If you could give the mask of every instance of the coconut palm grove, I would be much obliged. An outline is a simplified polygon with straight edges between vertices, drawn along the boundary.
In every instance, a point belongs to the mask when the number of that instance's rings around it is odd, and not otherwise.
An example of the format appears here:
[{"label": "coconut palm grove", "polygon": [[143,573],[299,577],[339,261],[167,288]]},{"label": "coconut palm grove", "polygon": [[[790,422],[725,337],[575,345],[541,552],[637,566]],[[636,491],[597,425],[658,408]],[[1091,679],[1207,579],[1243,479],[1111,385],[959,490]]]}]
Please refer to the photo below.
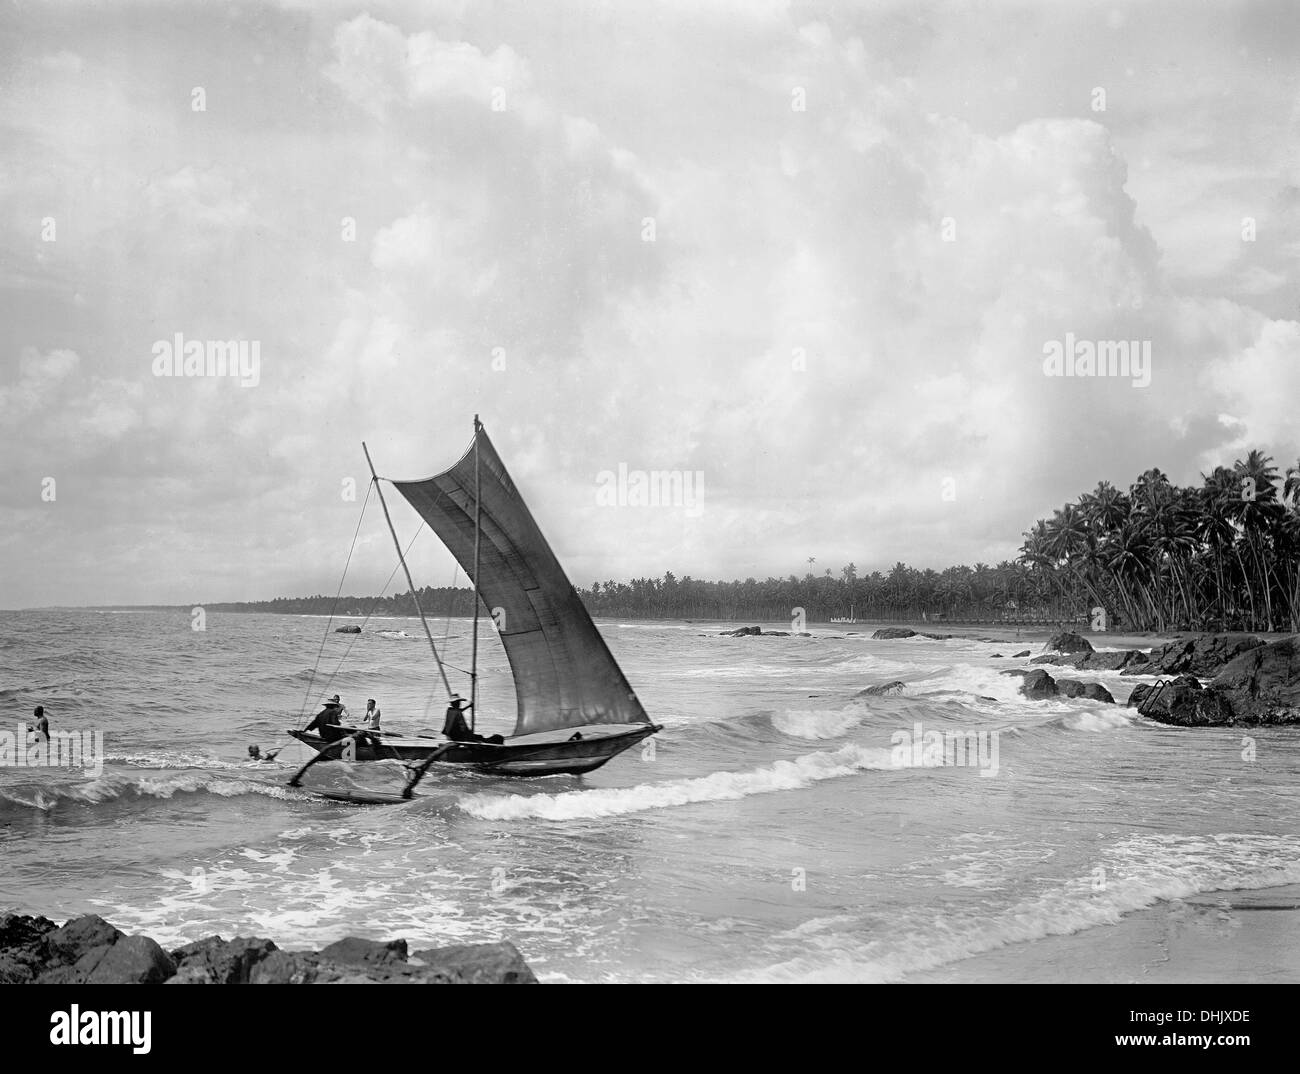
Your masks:
[{"label": "coconut palm grove", "polygon": [[[1031,525],[1017,561],[921,570],[899,562],[887,571],[860,575],[854,563],[817,572],[811,556],[804,574],[763,580],[707,581],[666,572],[663,577],[597,582],[578,591],[593,616],[773,621],[789,620],[802,609],[805,622],[826,622],[834,619],[1011,622],[1095,622],[1102,608],[1107,629],[1300,631],[1300,460],[1283,475],[1268,455],[1254,449],[1230,467],[1218,466],[1194,487],[1175,486],[1159,468],[1145,471],[1125,492],[1106,482]],[[409,591],[388,596],[319,596],[205,605],[213,610],[362,615],[415,615],[417,604]],[[468,587],[424,587],[417,592],[421,609],[431,615],[468,615],[473,592]]]}]

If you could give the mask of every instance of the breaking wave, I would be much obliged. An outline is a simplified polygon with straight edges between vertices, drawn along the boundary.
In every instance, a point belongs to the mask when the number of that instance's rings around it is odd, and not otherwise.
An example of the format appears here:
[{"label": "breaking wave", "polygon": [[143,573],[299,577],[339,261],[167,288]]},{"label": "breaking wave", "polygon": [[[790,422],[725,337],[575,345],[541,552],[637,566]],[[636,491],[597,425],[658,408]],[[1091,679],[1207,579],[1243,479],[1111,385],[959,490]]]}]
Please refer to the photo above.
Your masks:
[{"label": "breaking wave", "polygon": [[771,717],[772,726],[781,733],[794,737],[812,740],[823,740],[839,737],[861,723],[861,710],[838,710],[819,710],[803,711],[797,710],[775,713]]},{"label": "breaking wave", "polygon": [[819,781],[850,776],[865,770],[888,770],[893,768],[889,750],[848,745],[837,751],[808,754],[790,761],[782,760],[747,772],[718,772],[706,776],[631,787],[565,792],[552,795],[479,795],[459,799],[458,808],[472,816],[492,820],[536,819],[563,820],[599,818],[704,802],[740,799],[752,795],[805,788]]}]

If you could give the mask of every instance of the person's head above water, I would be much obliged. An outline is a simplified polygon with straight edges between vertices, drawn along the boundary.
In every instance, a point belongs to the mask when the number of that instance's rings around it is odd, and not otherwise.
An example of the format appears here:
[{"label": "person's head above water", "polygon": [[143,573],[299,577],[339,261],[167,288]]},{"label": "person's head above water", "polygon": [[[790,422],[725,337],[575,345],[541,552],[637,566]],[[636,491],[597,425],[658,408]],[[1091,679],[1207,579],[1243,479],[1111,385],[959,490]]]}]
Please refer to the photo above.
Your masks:
[{"label": "person's head above water", "polygon": [[260,747],[254,744],[247,747],[249,756],[254,759],[258,759],[260,755]]}]

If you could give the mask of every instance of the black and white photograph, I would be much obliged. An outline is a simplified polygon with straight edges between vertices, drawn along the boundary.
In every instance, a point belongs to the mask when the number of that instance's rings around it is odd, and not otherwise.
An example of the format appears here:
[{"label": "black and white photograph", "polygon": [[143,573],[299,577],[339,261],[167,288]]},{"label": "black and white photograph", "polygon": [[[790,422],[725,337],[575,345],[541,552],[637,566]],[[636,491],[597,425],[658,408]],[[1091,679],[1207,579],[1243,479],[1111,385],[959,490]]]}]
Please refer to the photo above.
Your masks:
[{"label": "black and white photograph", "polygon": [[[1300,983],[1300,8],[1287,0],[173,0],[0,0],[0,983],[63,986],[37,1043],[147,1051],[144,1024],[100,1015],[93,984],[932,984],[946,997],[997,986],[1150,986],[1096,1037],[1112,1051],[1251,1049],[1251,1004],[1165,1002],[1161,989]],[[378,1001],[417,1031],[422,1004]]]}]

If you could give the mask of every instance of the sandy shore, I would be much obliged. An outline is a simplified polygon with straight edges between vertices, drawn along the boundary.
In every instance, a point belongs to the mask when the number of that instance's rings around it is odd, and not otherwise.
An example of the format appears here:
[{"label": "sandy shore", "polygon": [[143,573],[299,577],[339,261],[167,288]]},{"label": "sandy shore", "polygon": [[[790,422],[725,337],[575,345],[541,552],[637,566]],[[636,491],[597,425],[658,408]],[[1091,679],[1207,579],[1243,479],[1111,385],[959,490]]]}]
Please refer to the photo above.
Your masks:
[{"label": "sandy shore", "polygon": [[1035,983],[1300,983],[1300,884],[1267,889],[1210,893],[1168,902],[1125,916],[1116,924],[1009,946],[967,959],[939,970],[908,977],[910,983],[1030,982]]}]

